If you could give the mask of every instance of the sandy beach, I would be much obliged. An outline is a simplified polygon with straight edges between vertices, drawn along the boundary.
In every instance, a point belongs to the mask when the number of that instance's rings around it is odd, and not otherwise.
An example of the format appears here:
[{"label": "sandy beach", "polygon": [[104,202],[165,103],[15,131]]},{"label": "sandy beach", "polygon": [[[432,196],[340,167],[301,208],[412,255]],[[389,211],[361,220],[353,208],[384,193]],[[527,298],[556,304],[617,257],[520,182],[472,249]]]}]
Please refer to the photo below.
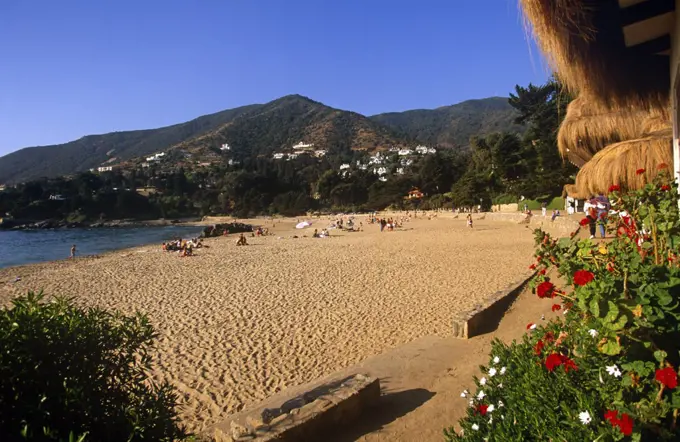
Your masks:
[{"label": "sandy beach", "polygon": [[[453,219],[449,217],[413,220],[398,231],[380,233],[378,225],[368,225],[363,215],[364,231],[355,233],[331,232],[332,238],[311,239],[313,229],[302,232],[309,237],[293,239],[295,219],[266,225],[275,235],[248,239],[249,247],[236,247],[236,236],[206,240],[207,248],[198,249],[195,257],[181,258],[175,253],[161,251],[160,245],[125,250],[96,257],[11,268],[0,271],[0,304],[5,306],[12,297],[30,290],[43,290],[49,294],[72,295],[86,305],[118,309],[128,314],[138,310],[147,313],[159,332],[156,377],[169,379],[181,392],[181,416],[191,430],[201,432],[221,418],[286,387],[304,383],[425,335],[448,336],[452,314],[472,308],[482,298],[513,281],[532,262],[533,240],[530,228],[512,223],[476,220],[474,229],[467,229],[463,216]],[[329,222],[318,219],[313,227],[325,227]]]}]

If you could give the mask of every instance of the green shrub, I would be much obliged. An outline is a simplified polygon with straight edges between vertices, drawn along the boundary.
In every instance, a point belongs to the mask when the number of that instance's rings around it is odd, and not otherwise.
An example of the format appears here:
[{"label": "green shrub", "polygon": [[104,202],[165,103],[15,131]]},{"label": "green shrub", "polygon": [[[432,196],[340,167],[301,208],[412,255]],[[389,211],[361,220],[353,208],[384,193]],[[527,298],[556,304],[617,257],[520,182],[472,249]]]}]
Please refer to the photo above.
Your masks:
[{"label": "green shrub", "polygon": [[[518,210],[524,210],[524,205],[527,204],[528,208],[534,211],[540,210],[544,201],[526,199],[522,201],[514,201],[518,203]],[[565,204],[564,198],[559,197],[550,199],[547,203],[547,209],[550,210],[556,209],[559,210],[564,210]]]},{"label": "green shrub", "polygon": [[[504,441],[549,440],[559,441],[680,440],[677,418],[680,408],[680,391],[677,382],[680,359],[680,215],[678,211],[676,188],[669,175],[664,173],[643,189],[623,195],[614,186],[610,195],[624,215],[609,220],[609,229],[617,235],[611,242],[578,241],[568,238],[557,240],[537,229],[537,275],[532,285],[540,298],[555,298],[553,309],[565,312],[562,318],[547,323],[543,326],[527,325],[529,331],[522,341],[508,345],[494,341],[490,364],[482,369],[485,378],[476,381],[478,391],[466,395],[471,405],[465,418],[461,420],[462,435],[449,428],[445,433],[449,441]],[[559,288],[545,276],[548,268],[554,268],[567,283],[567,287]]]},{"label": "green shrub", "polygon": [[173,388],[166,382],[159,384],[150,379],[151,361],[150,352],[156,333],[144,315],[126,316],[93,308],[80,308],[64,297],[43,303],[43,294],[30,293],[14,300],[12,307],[0,311],[0,433],[4,440],[56,441],[61,440],[114,441],[170,441],[184,439],[187,435],[179,424],[175,408],[177,396]]}]

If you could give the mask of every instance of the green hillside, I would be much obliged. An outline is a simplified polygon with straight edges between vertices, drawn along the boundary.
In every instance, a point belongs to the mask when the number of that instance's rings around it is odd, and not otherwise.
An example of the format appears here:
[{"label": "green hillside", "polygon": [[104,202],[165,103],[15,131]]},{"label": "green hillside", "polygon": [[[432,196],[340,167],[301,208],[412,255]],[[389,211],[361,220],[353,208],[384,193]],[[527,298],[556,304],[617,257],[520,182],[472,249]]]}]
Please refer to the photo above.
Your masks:
[{"label": "green hillside", "polygon": [[259,106],[251,105],[228,110],[200,117],[188,122],[156,129],[116,132],[100,135],[90,135],[65,144],[24,148],[0,158],[0,183],[16,183],[44,177],[52,177],[71,174],[97,167],[108,161],[116,162],[146,155],[165,149],[172,145],[208,132]]},{"label": "green hillside", "polygon": [[510,106],[507,98],[497,97],[492,97],[483,99],[469,100],[454,105],[433,109],[423,109],[394,113],[386,113],[372,116],[371,120],[396,130],[405,135],[426,144],[447,147],[463,147],[468,145],[471,136],[504,131],[519,133],[523,131],[522,126],[514,124],[514,119],[518,116],[514,108]]}]

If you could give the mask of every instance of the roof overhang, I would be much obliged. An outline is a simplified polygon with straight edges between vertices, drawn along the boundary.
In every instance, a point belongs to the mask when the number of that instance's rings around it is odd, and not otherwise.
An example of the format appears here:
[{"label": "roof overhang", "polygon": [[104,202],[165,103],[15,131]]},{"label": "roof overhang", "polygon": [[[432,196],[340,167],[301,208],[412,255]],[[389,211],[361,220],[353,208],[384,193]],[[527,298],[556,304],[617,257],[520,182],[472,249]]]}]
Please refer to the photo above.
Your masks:
[{"label": "roof overhang", "polygon": [[670,67],[671,39],[675,18],[675,0],[520,0],[524,12],[529,21],[540,46],[562,82],[572,91],[591,95],[606,105],[667,107],[670,87]]}]

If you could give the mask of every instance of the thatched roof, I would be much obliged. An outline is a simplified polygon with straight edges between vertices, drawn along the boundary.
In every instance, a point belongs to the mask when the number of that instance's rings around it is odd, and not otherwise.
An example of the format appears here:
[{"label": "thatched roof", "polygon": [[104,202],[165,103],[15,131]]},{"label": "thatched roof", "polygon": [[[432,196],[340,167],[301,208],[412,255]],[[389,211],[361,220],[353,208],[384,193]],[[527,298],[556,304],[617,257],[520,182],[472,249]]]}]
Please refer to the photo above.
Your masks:
[{"label": "thatched roof", "polygon": [[586,199],[589,195],[581,192],[576,184],[568,184],[563,187],[562,198],[564,198],[567,196],[577,199]]},{"label": "thatched roof", "polygon": [[[606,193],[611,185],[616,184],[628,189],[637,189],[653,179],[658,172],[657,166],[662,163],[673,164],[672,141],[672,131],[667,129],[652,134],[643,138],[613,144],[600,151],[582,167],[576,177],[576,193],[585,196],[595,195],[599,193]],[[635,172],[639,169],[645,169],[646,173],[639,175]]]},{"label": "thatched roof", "polygon": [[648,2],[631,1],[557,0],[520,0],[520,5],[542,50],[560,80],[570,91],[590,95],[598,102],[609,105],[662,108],[667,107],[670,87],[670,64],[668,52],[674,16],[674,4],[656,0]]},{"label": "thatched roof", "polygon": [[598,104],[583,96],[579,96],[570,103],[567,109],[567,113],[560,127],[557,138],[559,152],[563,158],[580,168],[598,152],[608,145],[622,141],[641,138],[654,131],[671,128],[670,115],[667,108],[655,109],[650,110],[646,109],[627,107],[609,108]]}]

